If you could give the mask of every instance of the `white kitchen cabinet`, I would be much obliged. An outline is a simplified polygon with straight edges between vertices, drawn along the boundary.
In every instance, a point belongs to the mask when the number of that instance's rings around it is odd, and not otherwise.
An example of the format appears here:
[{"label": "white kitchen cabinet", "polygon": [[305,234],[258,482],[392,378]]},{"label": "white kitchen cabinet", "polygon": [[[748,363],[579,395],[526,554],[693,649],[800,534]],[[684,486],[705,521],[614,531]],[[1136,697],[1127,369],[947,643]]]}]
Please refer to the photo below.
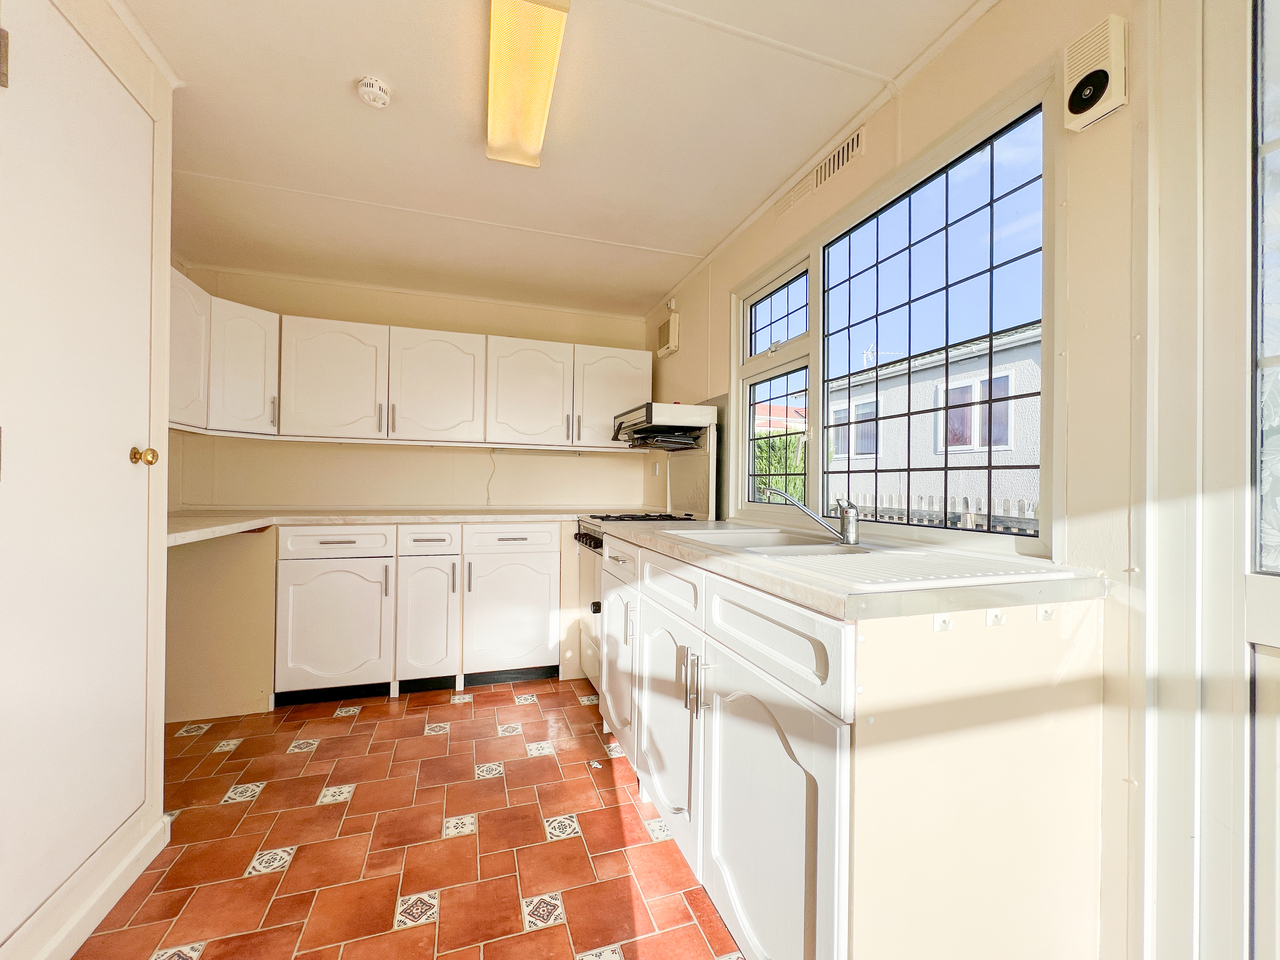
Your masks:
[{"label": "white kitchen cabinet", "polygon": [[458,556],[402,556],[397,560],[396,651],[396,680],[406,680],[432,677],[455,676],[461,671],[459,568],[462,560]]},{"label": "white kitchen cabinet", "polygon": [[465,591],[463,603],[463,670],[467,674],[555,665],[559,663],[560,558],[558,553],[485,553],[464,555]]},{"label": "white kitchen cabinet", "polygon": [[609,728],[628,757],[636,757],[636,730],[633,701],[635,651],[639,646],[640,599],[637,590],[609,573],[601,573],[602,625],[599,652],[601,662],[599,679],[600,709]]},{"label": "white kitchen cabinet", "polygon": [[696,733],[701,724],[685,681],[697,675],[697,665],[703,654],[704,634],[645,598],[641,602],[641,638],[637,662],[636,713],[639,726],[637,749],[641,781],[695,874],[700,874],[699,822],[698,818],[701,742]]},{"label": "white kitchen cabinet", "polygon": [[498,443],[572,445],[574,346],[569,344],[490,336],[487,345],[487,389],[486,441]]},{"label": "white kitchen cabinet", "polygon": [[386,412],[389,330],[386,326],[286,316],[281,325],[280,378],[281,407],[279,423],[281,435],[368,439],[378,439],[387,436]]},{"label": "white kitchen cabinet", "polygon": [[170,382],[169,421],[176,423],[203,428],[208,424],[208,379],[210,321],[212,297],[180,272],[171,268],[170,339]]},{"label": "white kitchen cabinet", "polygon": [[440,332],[391,326],[389,346],[389,435],[392,439],[423,440],[483,441],[485,437],[485,413],[486,337],[482,335]]},{"label": "white kitchen cabinet", "polygon": [[846,890],[840,878],[847,876],[848,773],[849,727],[829,717],[710,639],[702,659],[700,698],[702,748],[701,841],[702,866],[700,877],[745,956],[754,960],[785,957],[844,960]]},{"label": "white kitchen cabinet", "polygon": [[278,428],[280,319],[278,314],[214,297],[211,309],[207,428],[261,434],[276,434]]},{"label": "white kitchen cabinet", "polygon": [[395,663],[394,557],[279,560],[277,564],[277,625],[275,691],[289,691],[392,681]]},{"label": "white kitchen cabinet", "polygon": [[652,354],[647,351],[600,347],[578,344],[574,349],[574,443],[579,445],[628,447],[627,441],[613,441],[613,418],[617,414],[652,400]]}]

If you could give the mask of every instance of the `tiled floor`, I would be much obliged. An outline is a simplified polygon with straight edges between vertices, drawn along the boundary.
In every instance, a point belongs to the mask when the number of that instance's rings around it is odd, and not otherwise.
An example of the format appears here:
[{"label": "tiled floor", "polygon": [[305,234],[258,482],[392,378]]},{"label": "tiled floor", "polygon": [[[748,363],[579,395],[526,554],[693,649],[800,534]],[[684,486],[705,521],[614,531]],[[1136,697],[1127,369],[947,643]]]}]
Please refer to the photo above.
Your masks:
[{"label": "tiled floor", "polygon": [[579,680],[517,683],[358,701],[310,705],[166,728],[166,810],[176,811],[171,841],[75,956],[81,960],[290,960],[391,960],[438,957],[444,960],[699,960],[738,955],[733,941],[651,805],[640,801],[634,771],[603,730],[593,688]]}]

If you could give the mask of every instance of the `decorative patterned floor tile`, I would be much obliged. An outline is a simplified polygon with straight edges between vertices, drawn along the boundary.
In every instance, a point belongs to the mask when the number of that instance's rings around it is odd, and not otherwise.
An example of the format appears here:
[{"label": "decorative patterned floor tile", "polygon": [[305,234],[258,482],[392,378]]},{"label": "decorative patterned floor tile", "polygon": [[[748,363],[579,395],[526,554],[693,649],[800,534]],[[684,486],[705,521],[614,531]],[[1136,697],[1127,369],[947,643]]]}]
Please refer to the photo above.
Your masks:
[{"label": "decorative patterned floor tile", "polygon": [[607,755],[611,758],[619,758],[625,756],[624,751],[621,745],[617,743],[606,744],[605,748]]},{"label": "decorative patterned floor tile", "polygon": [[528,757],[543,756],[555,756],[555,751],[553,745],[547,741],[528,743],[526,747]]},{"label": "decorative patterned floor tile", "polygon": [[200,942],[187,945],[161,948],[152,954],[151,960],[198,960],[205,948],[207,942]]},{"label": "decorative patterned floor tile", "polygon": [[336,803],[346,801],[351,799],[355,790],[355,784],[348,784],[337,786],[324,788],[316,802],[317,805]]},{"label": "decorative patterned floor tile", "polygon": [[439,891],[431,891],[398,898],[394,924],[395,930],[437,920],[438,913]]},{"label": "decorative patterned floor tile", "polygon": [[645,822],[645,826],[652,840],[656,842],[673,839],[666,822],[660,818],[649,820]]},{"label": "decorative patterned floor tile", "polygon": [[581,696],[578,698],[581,705],[594,705],[599,704],[599,695],[588,695],[586,696]]},{"label": "decorative patterned floor tile", "polygon": [[477,832],[477,817],[474,813],[446,819],[443,824],[442,837],[444,839],[472,834]]},{"label": "decorative patterned floor tile", "polygon": [[231,787],[224,796],[221,803],[229,803],[255,800],[265,785],[265,781],[255,783],[237,784]]},{"label": "decorative patterned floor tile", "polygon": [[576,955],[575,960],[623,960],[623,957],[618,947],[610,946],[599,950]]},{"label": "decorative patterned floor tile", "polygon": [[314,740],[294,740],[287,749],[287,753],[298,753],[314,751],[318,745],[320,741]]},{"label": "decorative patterned floor tile", "polygon": [[517,705],[524,704],[533,704],[537,703],[536,695],[532,694],[527,694],[523,695],[518,695],[514,698]]},{"label": "decorative patterned floor tile", "polygon": [[476,779],[488,779],[502,776],[504,771],[503,762],[491,762],[475,766],[475,771]]},{"label": "decorative patterned floor tile", "polygon": [[357,706],[351,706],[349,707],[341,707],[336,710],[333,717],[357,716],[359,713],[361,708]]},{"label": "decorative patterned floor tile", "polygon": [[449,733],[449,723],[426,724],[425,731],[426,735],[440,735]]},{"label": "decorative patterned floor tile", "polygon": [[229,740],[223,740],[216,745],[211,752],[216,753],[231,752],[242,743],[242,739],[233,739]]},{"label": "decorative patterned floor tile", "polygon": [[273,872],[281,871],[288,867],[296,851],[296,846],[261,851],[256,854],[245,873],[246,877]]},{"label": "decorative patterned floor tile", "polygon": [[470,694],[457,694],[452,696],[450,701],[452,704],[465,703],[471,703],[474,697]]},{"label": "decorative patterned floor tile", "polygon": [[565,915],[560,893],[549,893],[530,898],[522,899],[522,911],[525,930],[531,930],[565,922]]},{"label": "decorative patterned floor tile", "polygon": [[569,814],[546,819],[544,821],[547,836],[549,841],[558,840],[581,835],[581,831],[575,815]]},{"label": "decorative patterned floor tile", "polygon": [[197,736],[207,731],[213,725],[210,723],[188,723],[173,735],[177,737]]},{"label": "decorative patterned floor tile", "polygon": [[518,723],[514,724],[507,724],[498,726],[498,735],[502,736],[517,735],[522,733],[522,725]]}]

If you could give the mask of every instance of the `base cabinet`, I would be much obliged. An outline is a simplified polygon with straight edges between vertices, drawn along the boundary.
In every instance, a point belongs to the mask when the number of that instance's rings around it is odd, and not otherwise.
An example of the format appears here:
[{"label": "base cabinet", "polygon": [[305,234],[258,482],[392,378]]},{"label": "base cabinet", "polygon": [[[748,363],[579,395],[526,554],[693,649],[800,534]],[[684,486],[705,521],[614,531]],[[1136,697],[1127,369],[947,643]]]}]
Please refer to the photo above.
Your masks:
[{"label": "base cabinet", "polygon": [[461,670],[460,599],[458,588],[460,556],[423,556],[419,557],[402,557],[398,560],[396,628],[396,680],[405,680],[457,675]]},{"label": "base cabinet", "polygon": [[558,553],[480,553],[464,556],[466,588],[463,603],[463,633],[466,639],[463,655],[463,672],[474,673],[557,665],[559,661],[560,558]]},{"label": "base cabinet", "polygon": [[627,756],[634,757],[636,753],[636,729],[633,691],[634,687],[635,653],[639,646],[640,597],[636,589],[608,573],[601,573],[602,632],[600,654],[600,672],[598,684],[601,711],[606,723]]}]

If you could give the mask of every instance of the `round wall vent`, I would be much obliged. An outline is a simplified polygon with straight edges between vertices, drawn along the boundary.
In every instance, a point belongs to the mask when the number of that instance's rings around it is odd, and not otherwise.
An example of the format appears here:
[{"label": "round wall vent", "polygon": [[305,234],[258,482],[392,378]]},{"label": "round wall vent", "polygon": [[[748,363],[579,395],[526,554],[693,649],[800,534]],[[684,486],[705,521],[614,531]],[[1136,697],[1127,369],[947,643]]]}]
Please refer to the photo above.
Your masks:
[{"label": "round wall vent", "polygon": [[363,101],[376,108],[383,108],[389,105],[391,100],[389,87],[385,82],[370,76],[365,76],[358,81],[358,91]]}]

